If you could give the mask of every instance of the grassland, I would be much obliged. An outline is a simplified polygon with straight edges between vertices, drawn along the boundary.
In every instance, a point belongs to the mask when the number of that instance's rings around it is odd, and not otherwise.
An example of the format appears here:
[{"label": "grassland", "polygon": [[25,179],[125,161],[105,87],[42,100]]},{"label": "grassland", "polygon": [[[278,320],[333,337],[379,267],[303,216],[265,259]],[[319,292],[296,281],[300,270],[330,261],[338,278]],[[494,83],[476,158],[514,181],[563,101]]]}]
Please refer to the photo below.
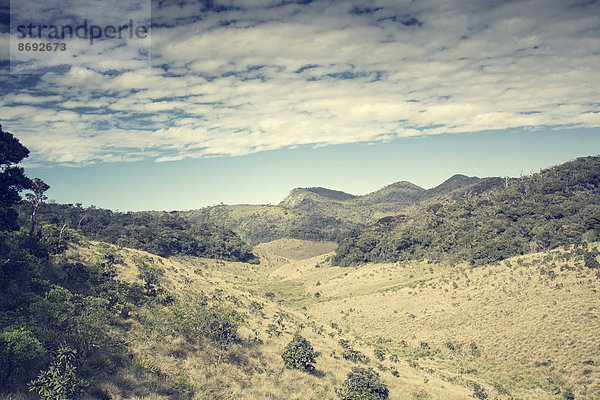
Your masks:
[{"label": "grassland", "polygon": [[[117,279],[140,283],[140,261],[160,272],[158,286],[178,298],[192,301],[198,292],[234,308],[244,317],[237,341],[223,348],[205,341],[189,342],[177,334],[173,322],[178,310],[168,306],[140,308],[122,323],[128,327],[112,333],[129,346],[129,366],[97,377],[94,390],[87,398],[179,399],[336,399],[335,388],[340,386],[353,365],[369,366],[377,370],[390,391],[390,399],[457,399],[484,398],[480,386],[489,399],[564,399],[569,392],[577,399],[596,399],[600,397],[599,300],[600,281],[596,270],[585,267],[582,247],[571,247],[517,257],[494,264],[475,267],[466,264],[450,265],[441,263],[409,262],[344,267],[330,266],[335,243],[283,238],[254,248],[261,261],[259,265],[187,256],[164,258],[146,252],[89,241],[69,248],[66,258],[90,264],[102,258],[108,247],[118,252]],[[280,354],[297,330],[322,354],[317,359],[317,373],[311,374],[285,368]],[[361,364],[345,358],[340,339],[366,359]],[[598,243],[586,244],[586,252],[600,247]]]},{"label": "grassland", "polygon": [[469,386],[471,381],[481,384],[491,396],[499,398],[540,399],[562,398],[571,389],[576,398],[596,399],[600,396],[599,361],[600,303],[598,296],[600,285],[596,271],[585,267],[580,248],[562,248],[555,251],[531,254],[484,266],[430,264],[423,263],[368,264],[354,269],[328,266],[330,254],[273,265],[268,273],[273,282],[264,282],[266,288],[281,287],[286,284],[297,288],[300,283],[304,288],[303,299],[297,293],[288,298],[282,290],[280,301],[288,307],[301,311],[321,326],[338,328],[334,337],[352,338],[370,349],[366,353],[373,359],[373,349],[381,348],[388,356],[397,355],[407,366],[443,380]]},{"label": "grassland", "polygon": [[[137,265],[141,261],[161,271],[160,287],[177,296],[188,296],[201,292],[217,297],[234,306],[244,317],[244,323],[239,330],[241,342],[233,344],[227,349],[222,362],[216,362],[218,349],[210,345],[189,343],[176,335],[167,317],[153,310],[143,310],[127,319],[128,328],[123,338],[133,350],[130,369],[120,369],[118,373],[100,378],[99,392],[107,398],[165,399],[171,398],[218,399],[336,399],[334,388],[341,385],[354,363],[341,358],[342,349],[337,342],[341,338],[348,338],[354,348],[372,357],[373,347],[350,331],[343,332],[318,320],[302,304],[312,308],[318,304],[311,296],[311,284],[298,275],[284,279],[277,277],[290,269],[314,268],[315,261],[324,263],[329,254],[318,254],[332,249],[332,244],[293,240],[282,240],[256,248],[262,259],[261,266],[192,257],[164,258],[141,251],[124,248],[117,249],[122,261],[117,268],[119,279],[130,282],[139,282]],[[404,360],[371,361],[369,366],[377,369],[390,389],[390,399],[466,399],[472,392],[468,385],[450,382],[443,378],[412,367]],[[300,331],[322,355],[317,358],[317,373],[309,374],[284,368],[281,352],[295,331]],[[90,242],[86,245],[70,248],[68,258],[85,262],[100,257],[107,244]],[[324,266],[319,272],[326,275],[339,269]]]}]

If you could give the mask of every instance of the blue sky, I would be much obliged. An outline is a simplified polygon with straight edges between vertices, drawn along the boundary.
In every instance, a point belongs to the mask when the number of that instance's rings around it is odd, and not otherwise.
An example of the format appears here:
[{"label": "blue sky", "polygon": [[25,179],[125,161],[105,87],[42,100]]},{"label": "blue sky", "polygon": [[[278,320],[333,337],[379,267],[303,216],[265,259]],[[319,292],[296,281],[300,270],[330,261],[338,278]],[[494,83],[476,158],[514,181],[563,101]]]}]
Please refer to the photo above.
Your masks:
[{"label": "blue sky", "polygon": [[25,165],[30,175],[44,178],[52,187],[50,196],[59,201],[127,210],[154,209],[190,209],[218,203],[277,203],[295,186],[324,186],[360,195],[402,179],[427,187],[435,186],[453,174],[515,176],[581,156],[600,154],[600,80],[600,4],[596,1],[456,1],[428,0],[318,1],[216,0],[208,2],[168,1],[152,3],[152,69],[137,70],[117,53],[89,54],[63,66],[60,72],[30,75],[10,73],[8,60],[9,33],[1,35],[0,93],[0,122],[32,151]]}]

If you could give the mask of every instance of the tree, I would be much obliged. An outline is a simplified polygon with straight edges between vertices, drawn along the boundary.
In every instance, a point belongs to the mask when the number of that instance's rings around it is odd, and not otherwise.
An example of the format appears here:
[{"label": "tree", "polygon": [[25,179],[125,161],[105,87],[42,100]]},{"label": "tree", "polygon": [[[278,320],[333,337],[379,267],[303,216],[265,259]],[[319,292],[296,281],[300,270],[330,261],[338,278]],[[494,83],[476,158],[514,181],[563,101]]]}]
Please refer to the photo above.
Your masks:
[{"label": "tree", "polygon": [[319,356],[319,353],[315,351],[311,343],[298,333],[295,333],[292,341],[287,344],[282,354],[284,365],[288,368],[298,369],[307,372],[312,372],[316,369],[312,363],[316,363],[315,358]]},{"label": "tree", "polygon": [[34,178],[31,184],[30,191],[31,189],[32,193],[27,193],[26,198],[30,201],[32,205],[31,222],[31,230],[33,231],[35,224],[35,220],[37,212],[39,207],[48,197],[44,193],[51,187],[42,180],[38,178]]},{"label": "tree", "polygon": [[24,174],[23,168],[15,166],[30,154],[28,149],[21,144],[11,133],[3,131],[0,124],[0,230],[17,230],[17,213],[12,207],[21,201],[20,191],[30,188],[32,183]]},{"label": "tree", "polygon": [[378,373],[370,368],[353,367],[347,378],[344,382],[341,388],[336,388],[336,392],[342,400],[383,400],[388,399],[389,391],[386,385],[380,381]]}]

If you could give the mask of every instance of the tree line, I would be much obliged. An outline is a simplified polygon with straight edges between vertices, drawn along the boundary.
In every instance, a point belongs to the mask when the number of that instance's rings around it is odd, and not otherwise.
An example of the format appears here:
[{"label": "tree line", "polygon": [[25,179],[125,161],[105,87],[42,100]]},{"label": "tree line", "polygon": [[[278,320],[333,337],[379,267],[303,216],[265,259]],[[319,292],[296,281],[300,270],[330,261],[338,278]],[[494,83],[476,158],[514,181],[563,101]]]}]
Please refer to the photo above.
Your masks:
[{"label": "tree line", "polygon": [[584,157],[562,165],[543,170],[538,173],[516,179],[507,179],[504,184],[476,193],[467,190],[460,199],[425,205],[411,217],[376,224],[361,230],[357,230],[341,241],[333,262],[338,265],[347,266],[370,262],[395,262],[405,260],[421,260],[459,262],[468,262],[474,265],[484,264],[531,252],[553,249],[560,246],[600,240],[600,157]]}]

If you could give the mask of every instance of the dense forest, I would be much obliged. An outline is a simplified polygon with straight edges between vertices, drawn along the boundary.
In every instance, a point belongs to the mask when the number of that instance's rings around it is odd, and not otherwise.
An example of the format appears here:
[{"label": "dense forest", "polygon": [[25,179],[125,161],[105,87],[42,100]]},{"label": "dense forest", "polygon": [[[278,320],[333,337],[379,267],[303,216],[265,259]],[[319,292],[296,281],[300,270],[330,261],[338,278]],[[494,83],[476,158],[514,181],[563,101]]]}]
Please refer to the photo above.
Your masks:
[{"label": "dense forest", "polygon": [[[253,263],[258,262],[250,247],[246,244],[233,231],[211,223],[192,224],[180,217],[177,212],[132,212],[124,213],[93,207],[84,208],[79,204],[41,204],[36,211],[36,217],[40,224],[53,227],[74,229],[90,239],[143,250],[165,257],[176,255],[187,255]],[[25,216],[34,208],[30,202],[20,205],[21,214]]]},{"label": "dense forest", "polygon": [[494,184],[477,192],[466,187],[461,198],[425,204],[415,215],[383,219],[367,228],[358,230],[340,242],[334,261],[338,265],[347,266],[370,262],[393,262],[402,260],[467,261],[476,265],[497,261],[516,255],[551,249],[564,245],[598,240],[600,236],[600,157],[586,157],[527,176],[517,179],[505,179],[502,185]]}]

